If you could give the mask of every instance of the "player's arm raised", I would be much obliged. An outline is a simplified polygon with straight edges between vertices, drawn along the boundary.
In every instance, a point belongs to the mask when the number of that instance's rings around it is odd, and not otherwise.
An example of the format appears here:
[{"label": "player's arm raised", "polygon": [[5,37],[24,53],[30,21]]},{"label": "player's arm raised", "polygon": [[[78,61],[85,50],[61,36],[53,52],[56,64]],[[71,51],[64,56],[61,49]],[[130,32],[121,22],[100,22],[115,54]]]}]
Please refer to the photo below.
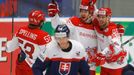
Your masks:
[{"label": "player's arm raised", "polygon": [[52,2],[48,4],[48,13],[49,17],[52,17],[51,22],[53,28],[55,29],[57,25],[61,24],[60,23],[59,13],[60,9],[59,11],[59,7],[57,3],[58,2]]}]

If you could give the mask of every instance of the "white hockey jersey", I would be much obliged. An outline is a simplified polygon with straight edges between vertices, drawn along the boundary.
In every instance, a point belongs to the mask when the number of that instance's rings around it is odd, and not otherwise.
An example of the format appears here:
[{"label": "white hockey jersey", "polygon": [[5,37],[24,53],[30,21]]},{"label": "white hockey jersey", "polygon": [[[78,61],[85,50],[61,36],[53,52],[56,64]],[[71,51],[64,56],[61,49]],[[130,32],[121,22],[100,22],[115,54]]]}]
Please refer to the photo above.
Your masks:
[{"label": "white hockey jersey", "polygon": [[45,51],[46,44],[50,42],[51,41],[51,37],[47,34],[49,33],[43,31],[39,29],[30,29],[27,27],[23,27],[21,28],[17,31],[15,36],[14,36],[12,40],[8,41],[6,45],[7,46],[6,50],[7,52],[11,52],[15,50],[19,47],[21,51],[22,50],[23,51],[26,57],[25,60],[30,67],[32,67],[32,66],[34,63],[39,53]]},{"label": "white hockey jersey", "polygon": [[[98,43],[98,52],[103,53],[101,54],[107,55],[107,52],[108,54],[110,50],[111,52],[110,47],[111,43],[113,46],[113,48],[115,52],[115,54],[119,53],[122,49],[123,50],[121,47],[120,35],[119,34],[115,23],[111,22],[112,23],[109,23],[108,27],[102,30],[100,30],[99,26],[97,26],[96,24],[95,29],[97,35]],[[125,58],[123,62],[125,63],[121,64],[116,63],[118,62],[107,63],[107,62],[103,65],[102,66],[107,68],[114,69],[120,68],[124,67],[127,63],[126,64],[126,60]]]},{"label": "white hockey jersey", "polygon": [[82,44],[81,43],[74,40],[69,40],[72,44],[72,49],[68,52],[63,52],[56,41],[54,37],[52,37],[52,41],[48,44],[46,45],[46,49],[45,54],[47,57],[51,59],[52,58],[59,58],[72,59],[73,58],[80,59],[87,56],[87,54]]},{"label": "white hockey jersey", "polygon": [[[72,17],[67,20],[66,20],[65,24],[69,27],[70,31],[70,39],[72,39],[78,41],[83,45],[86,50],[87,51],[92,50],[92,49],[97,47],[97,41],[96,34],[94,30],[93,24],[92,23],[90,24],[85,23],[81,22],[80,18],[73,16],[75,17]],[[57,13],[56,16],[53,17],[51,22],[53,27],[54,27],[54,30],[58,24],[61,24],[59,17],[59,16]],[[92,70],[96,70],[94,69],[97,67],[93,66],[89,68]],[[93,53],[92,53],[93,55],[95,54]],[[89,65],[91,65],[90,63]]]},{"label": "white hockey jersey", "polygon": [[[68,40],[72,43],[72,47],[70,51],[69,52],[65,52],[61,50],[61,49],[55,40],[55,38],[53,41],[46,46],[46,51],[44,55],[46,55],[45,57],[50,59],[51,63],[51,65],[50,65],[48,70],[47,75],[61,75],[59,74],[64,75],[76,75],[81,72],[81,74],[79,75],[88,75],[89,73],[89,72],[88,69],[89,71],[88,65],[85,59],[87,56],[87,52],[86,54],[84,47],[81,45],[82,44],[74,40]],[[85,62],[85,64],[82,64],[81,61]]]}]

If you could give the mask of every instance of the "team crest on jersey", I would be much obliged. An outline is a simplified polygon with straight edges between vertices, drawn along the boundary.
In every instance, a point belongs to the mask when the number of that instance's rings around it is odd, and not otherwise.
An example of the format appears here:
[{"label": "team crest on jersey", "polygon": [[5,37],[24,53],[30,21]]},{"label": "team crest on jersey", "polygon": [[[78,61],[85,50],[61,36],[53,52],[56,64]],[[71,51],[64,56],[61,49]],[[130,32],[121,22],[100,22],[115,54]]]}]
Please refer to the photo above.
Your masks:
[{"label": "team crest on jersey", "polygon": [[60,74],[63,75],[68,75],[70,73],[71,63],[72,62],[60,62],[59,71]]}]

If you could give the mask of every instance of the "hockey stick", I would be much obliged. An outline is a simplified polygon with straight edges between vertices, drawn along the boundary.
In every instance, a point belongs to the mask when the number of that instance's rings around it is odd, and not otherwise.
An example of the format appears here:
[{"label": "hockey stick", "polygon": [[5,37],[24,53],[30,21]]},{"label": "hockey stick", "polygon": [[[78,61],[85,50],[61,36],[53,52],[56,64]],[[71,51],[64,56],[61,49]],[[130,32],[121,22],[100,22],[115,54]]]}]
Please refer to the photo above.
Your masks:
[{"label": "hockey stick", "polygon": [[134,36],[132,37],[120,45],[122,46],[126,45],[126,44],[134,39]]},{"label": "hockey stick", "polygon": [[[12,39],[14,35],[14,5],[12,0]],[[12,75],[13,71],[12,73],[12,64],[13,60],[12,56],[13,58],[13,53],[11,51],[10,62],[10,75]]]}]

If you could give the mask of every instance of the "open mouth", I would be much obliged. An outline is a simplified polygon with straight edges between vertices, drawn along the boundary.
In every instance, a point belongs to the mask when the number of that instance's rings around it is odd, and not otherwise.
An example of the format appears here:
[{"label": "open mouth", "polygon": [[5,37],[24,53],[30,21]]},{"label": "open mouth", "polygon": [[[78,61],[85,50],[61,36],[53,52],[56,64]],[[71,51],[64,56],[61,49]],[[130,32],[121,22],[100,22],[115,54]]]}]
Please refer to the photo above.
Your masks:
[{"label": "open mouth", "polygon": [[81,19],[84,20],[87,18],[83,16],[82,15]]}]

